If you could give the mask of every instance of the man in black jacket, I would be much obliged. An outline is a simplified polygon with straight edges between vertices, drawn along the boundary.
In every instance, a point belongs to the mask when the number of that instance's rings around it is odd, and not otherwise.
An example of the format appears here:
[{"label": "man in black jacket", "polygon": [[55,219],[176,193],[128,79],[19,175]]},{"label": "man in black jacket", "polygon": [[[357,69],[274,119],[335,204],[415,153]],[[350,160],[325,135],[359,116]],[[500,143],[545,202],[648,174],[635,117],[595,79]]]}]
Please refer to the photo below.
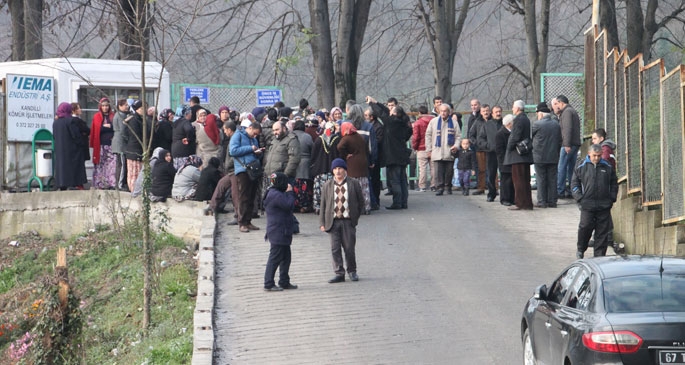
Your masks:
[{"label": "man in black jacket", "polygon": [[607,161],[601,158],[602,150],[600,145],[595,144],[589,147],[588,156],[575,168],[571,185],[571,191],[581,210],[581,214],[578,232],[577,251],[576,256],[579,260],[584,257],[584,253],[588,247],[588,243],[594,230],[595,235],[594,256],[605,256],[610,234],[613,228],[611,213],[611,207],[617,198],[618,190],[617,178],[615,171]]},{"label": "man in black jacket", "polygon": [[[496,149],[496,137],[498,130],[502,127],[501,114],[501,106],[494,106],[492,109],[493,113],[492,117],[486,119],[484,123],[480,126],[480,130],[477,134],[477,143],[479,147],[485,155],[484,165],[483,167],[486,171],[486,185],[488,189],[487,202],[493,202],[497,194],[497,189],[496,184],[498,163]],[[495,113],[497,113],[496,118]]]},{"label": "man in black jacket", "polygon": [[512,110],[515,115],[514,121],[510,136],[507,145],[507,149],[504,162],[505,165],[511,165],[512,173],[512,179],[514,186],[514,201],[515,205],[508,208],[510,210],[532,210],[533,206],[531,192],[530,177],[530,166],[533,162],[533,155],[529,152],[518,152],[517,145],[523,141],[530,138],[531,134],[531,123],[524,111],[525,103],[521,100],[516,100],[512,106]]},{"label": "man in black jacket", "polygon": [[514,116],[510,114],[503,118],[503,124],[496,134],[496,144],[495,148],[497,157],[497,163],[500,174],[500,203],[505,206],[511,206],[514,201],[514,187],[512,179],[511,169],[511,165],[504,165],[504,161],[508,141],[513,125]]}]

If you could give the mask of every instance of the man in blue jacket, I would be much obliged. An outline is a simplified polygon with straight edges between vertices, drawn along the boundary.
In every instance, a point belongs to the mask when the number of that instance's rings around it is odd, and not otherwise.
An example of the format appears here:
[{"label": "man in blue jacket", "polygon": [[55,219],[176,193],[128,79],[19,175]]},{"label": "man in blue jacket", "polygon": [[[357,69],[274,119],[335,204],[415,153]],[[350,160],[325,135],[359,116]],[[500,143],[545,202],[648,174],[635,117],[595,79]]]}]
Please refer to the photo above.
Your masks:
[{"label": "man in blue jacket", "polygon": [[250,179],[245,166],[252,162],[261,158],[264,148],[260,148],[257,138],[261,132],[261,125],[257,122],[252,122],[248,127],[237,131],[231,138],[229,146],[230,154],[234,159],[234,174],[235,172],[239,200],[236,208],[238,224],[240,232],[246,233],[252,230],[258,230],[259,228],[251,224],[256,193],[258,184]]},{"label": "man in blue jacket", "polygon": [[611,213],[611,207],[617,198],[618,188],[616,173],[612,166],[605,160],[601,158],[602,150],[600,145],[595,144],[589,147],[588,155],[575,169],[572,180],[571,191],[581,210],[581,214],[578,232],[577,251],[576,256],[579,260],[584,257],[584,253],[588,247],[588,243],[594,230],[595,235],[594,256],[605,256],[610,234],[613,228]]}]

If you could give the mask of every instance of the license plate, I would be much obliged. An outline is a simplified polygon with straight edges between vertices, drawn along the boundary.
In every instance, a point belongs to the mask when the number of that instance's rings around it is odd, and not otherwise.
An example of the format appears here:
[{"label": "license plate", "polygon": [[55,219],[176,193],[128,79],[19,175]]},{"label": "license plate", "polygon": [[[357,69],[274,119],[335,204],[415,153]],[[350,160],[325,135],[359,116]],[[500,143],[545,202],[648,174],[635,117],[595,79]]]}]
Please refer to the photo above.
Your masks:
[{"label": "license plate", "polygon": [[666,364],[685,365],[685,351],[673,350],[663,350],[659,352],[659,364]]}]

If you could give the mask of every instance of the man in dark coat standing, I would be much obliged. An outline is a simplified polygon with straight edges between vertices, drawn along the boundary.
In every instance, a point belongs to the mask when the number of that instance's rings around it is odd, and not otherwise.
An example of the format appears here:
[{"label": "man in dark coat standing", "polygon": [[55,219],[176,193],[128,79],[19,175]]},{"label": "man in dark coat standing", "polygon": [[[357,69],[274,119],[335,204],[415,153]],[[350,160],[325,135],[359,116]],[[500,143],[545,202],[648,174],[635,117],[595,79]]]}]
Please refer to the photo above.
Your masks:
[{"label": "man in dark coat standing", "polygon": [[530,166],[533,162],[533,157],[531,152],[520,154],[517,150],[517,144],[531,136],[531,124],[529,119],[524,112],[525,103],[521,100],[516,100],[512,106],[512,110],[515,115],[512,131],[508,141],[504,164],[511,165],[512,171],[512,178],[514,186],[514,199],[515,205],[508,208],[510,210],[532,210],[533,206],[531,193],[530,176]]},{"label": "man in dark coat standing", "polygon": [[533,142],[533,156],[536,175],[537,189],[537,202],[534,207],[543,208],[557,208],[557,166],[561,144],[561,129],[558,122],[552,118],[551,111],[545,102],[541,102],[536,108],[537,120],[533,124],[532,128]]},{"label": "man in dark coat standing", "polygon": [[355,250],[356,242],[356,228],[359,218],[364,211],[364,199],[361,186],[357,179],[347,178],[347,166],[344,160],[337,157],[331,164],[333,179],[326,181],[322,189],[321,206],[321,211],[319,215],[320,231],[330,233],[333,264],[335,275],[328,283],[337,283],[345,281],[345,271],[342,254],[344,250],[347,267],[347,272],[352,281],[358,281]]},{"label": "man in dark coat standing", "polygon": [[[484,151],[485,157],[483,169],[486,169],[486,185],[488,189],[487,198],[487,202],[493,202],[497,194],[496,179],[497,181],[497,166],[498,168],[496,149],[496,136],[497,132],[501,127],[501,107],[497,106],[492,107],[493,113],[493,117],[487,118],[484,123],[480,125],[480,129],[477,134],[477,140],[478,148]],[[497,119],[494,118],[494,111],[498,111]]]},{"label": "man in dark coat standing", "polygon": [[497,161],[500,174],[500,203],[505,206],[511,206],[514,201],[514,186],[512,181],[511,166],[504,164],[508,141],[513,125],[514,116],[510,114],[503,118],[503,126],[498,131],[496,135],[496,148]]},{"label": "man in dark coat standing", "polygon": [[617,198],[618,188],[616,173],[611,164],[602,158],[602,149],[599,144],[590,145],[588,156],[575,168],[571,186],[572,193],[580,208],[581,214],[578,232],[577,250],[576,257],[579,259],[583,258],[593,231],[595,236],[594,256],[605,256],[613,225],[611,214],[611,207]]},{"label": "man in dark coat standing", "polygon": [[390,209],[407,209],[408,205],[408,183],[406,171],[410,161],[409,157],[411,152],[407,147],[407,141],[411,138],[413,131],[409,121],[409,118],[401,106],[395,106],[390,111],[390,115],[385,124],[384,139],[383,146],[384,150],[382,154],[384,158],[382,165],[386,167],[387,171],[387,175],[391,182],[391,188],[393,199],[392,205],[385,208]]},{"label": "man in dark coat standing", "polygon": [[[270,251],[265,271],[264,286],[264,291],[281,291],[285,289],[297,289],[298,286],[290,282],[289,269],[291,262],[291,246],[294,230],[293,222],[294,218],[293,211],[295,203],[295,196],[292,185],[288,184],[288,176],[281,172],[277,172],[270,175],[270,186],[263,201],[267,217],[267,224],[265,238],[270,244]],[[279,282],[277,287],[274,281],[276,268],[279,268]]]}]

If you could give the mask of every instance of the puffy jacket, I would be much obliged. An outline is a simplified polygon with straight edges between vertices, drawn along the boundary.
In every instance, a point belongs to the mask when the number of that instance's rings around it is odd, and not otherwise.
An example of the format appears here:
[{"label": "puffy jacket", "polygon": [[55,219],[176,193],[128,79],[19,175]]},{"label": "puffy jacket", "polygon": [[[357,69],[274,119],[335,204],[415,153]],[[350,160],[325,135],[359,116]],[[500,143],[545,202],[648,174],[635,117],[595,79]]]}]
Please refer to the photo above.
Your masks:
[{"label": "puffy jacket", "polygon": [[425,144],[425,135],[428,125],[433,117],[430,115],[422,115],[417,121],[413,123],[412,148],[416,151],[425,151],[426,147]]},{"label": "puffy jacket", "polygon": [[229,149],[229,153],[234,159],[234,170],[235,176],[246,171],[245,164],[248,164],[253,161],[258,159],[257,155],[255,154],[252,146],[260,147],[256,138],[250,138],[246,131],[242,129],[236,131],[230,140]]},{"label": "puffy jacket", "polygon": [[263,202],[267,217],[267,224],[265,238],[273,245],[282,245],[287,246],[291,244],[293,235],[294,217],[292,212],[294,208],[296,198],[293,191],[286,192],[282,192],[274,188],[270,188],[267,192]]},{"label": "puffy jacket", "polygon": [[297,173],[297,169],[301,158],[300,145],[298,138],[293,133],[285,132],[285,127],[283,133],[287,134],[280,139],[274,137],[271,142],[271,147],[269,147],[269,151],[264,170],[267,175],[276,172],[283,172],[291,178],[295,178]]},{"label": "puffy jacket", "polygon": [[571,184],[572,195],[579,205],[582,210],[598,211],[611,208],[613,204],[617,199],[618,189],[617,179],[615,171],[610,164],[602,158],[596,166],[591,162],[589,156],[585,156],[587,157],[575,168]]}]

